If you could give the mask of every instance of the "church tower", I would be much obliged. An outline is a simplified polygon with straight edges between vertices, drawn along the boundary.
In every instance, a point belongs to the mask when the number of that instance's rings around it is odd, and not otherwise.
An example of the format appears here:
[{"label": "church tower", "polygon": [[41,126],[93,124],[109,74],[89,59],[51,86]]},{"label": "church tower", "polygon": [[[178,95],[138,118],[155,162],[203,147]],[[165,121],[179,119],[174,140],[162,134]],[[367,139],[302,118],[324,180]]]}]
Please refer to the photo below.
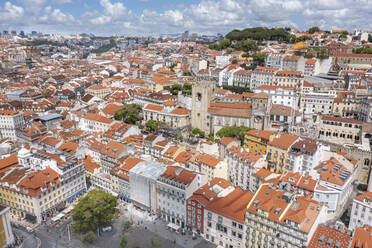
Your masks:
[{"label": "church tower", "polygon": [[210,105],[210,101],[212,100],[215,93],[216,87],[216,82],[212,80],[205,80],[203,79],[198,81],[193,85],[192,92],[192,113],[191,120],[192,128],[198,128],[208,134],[210,133],[211,127],[210,119],[208,113],[208,109]]}]

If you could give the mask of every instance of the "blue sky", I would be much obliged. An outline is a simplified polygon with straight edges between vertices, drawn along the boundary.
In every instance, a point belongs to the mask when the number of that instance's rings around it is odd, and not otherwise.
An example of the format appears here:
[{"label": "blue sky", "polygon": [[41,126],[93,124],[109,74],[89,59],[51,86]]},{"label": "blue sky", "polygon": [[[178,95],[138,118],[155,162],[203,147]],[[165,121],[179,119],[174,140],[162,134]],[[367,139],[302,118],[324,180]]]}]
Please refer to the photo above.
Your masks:
[{"label": "blue sky", "polygon": [[239,29],[256,26],[279,27],[289,26],[304,30],[312,26],[318,26],[324,29],[347,29],[351,31],[356,28],[367,30],[372,30],[372,0],[366,0],[186,0],[66,0],[0,0],[0,29],[5,30],[9,29],[29,31],[35,30],[47,33],[55,33],[72,34],[84,32],[102,35],[121,34],[136,34],[141,35],[167,33],[179,33],[187,30],[198,33],[207,34],[225,33],[235,28]]}]

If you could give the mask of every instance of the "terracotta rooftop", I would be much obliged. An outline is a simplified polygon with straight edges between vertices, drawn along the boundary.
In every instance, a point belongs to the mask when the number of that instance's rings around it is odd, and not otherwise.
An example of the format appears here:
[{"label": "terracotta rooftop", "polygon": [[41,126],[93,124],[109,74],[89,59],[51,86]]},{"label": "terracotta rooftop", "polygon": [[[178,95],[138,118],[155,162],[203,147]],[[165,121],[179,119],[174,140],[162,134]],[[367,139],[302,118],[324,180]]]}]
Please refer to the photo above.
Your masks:
[{"label": "terracotta rooftop", "polygon": [[251,200],[253,196],[252,192],[240,190],[237,186],[233,191],[226,196],[218,197],[214,198],[206,207],[206,209],[220,215],[238,222],[243,223],[245,222],[245,218],[246,210],[248,204]]},{"label": "terracotta rooftop", "polygon": [[247,132],[246,131],[246,135],[249,135],[254,137],[263,139],[268,140],[271,138],[269,137],[275,133],[267,130],[262,130],[254,129],[252,130],[251,130]]},{"label": "terracotta rooftop", "polygon": [[[351,236],[347,232],[343,231],[343,232],[340,231],[325,225],[320,224],[322,225],[318,225],[318,227],[312,237],[308,245],[308,247],[317,248],[327,248],[331,247],[348,248],[351,240]],[[349,231],[350,233],[351,234],[351,231]]]},{"label": "terracotta rooftop", "polygon": [[349,179],[351,175],[350,171],[346,169],[346,167],[335,158],[332,157],[332,158],[326,161],[321,162],[319,165],[314,168],[320,175],[320,180],[331,183],[341,186]]},{"label": "terracotta rooftop", "polygon": [[350,248],[368,248],[372,247],[372,226],[366,225],[362,226],[364,227],[357,227],[354,232]]},{"label": "terracotta rooftop", "polygon": [[[165,171],[164,172],[161,176],[161,178],[165,179],[169,179],[169,180],[184,184],[184,185],[188,185],[193,181],[197,174],[196,173],[182,168],[183,167],[171,166],[167,166]],[[164,182],[167,183],[167,181]]]},{"label": "terracotta rooftop", "polygon": [[298,136],[296,136],[284,133],[279,133],[273,140],[268,143],[268,145],[280,148],[286,150],[288,150],[291,146],[298,138]]}]

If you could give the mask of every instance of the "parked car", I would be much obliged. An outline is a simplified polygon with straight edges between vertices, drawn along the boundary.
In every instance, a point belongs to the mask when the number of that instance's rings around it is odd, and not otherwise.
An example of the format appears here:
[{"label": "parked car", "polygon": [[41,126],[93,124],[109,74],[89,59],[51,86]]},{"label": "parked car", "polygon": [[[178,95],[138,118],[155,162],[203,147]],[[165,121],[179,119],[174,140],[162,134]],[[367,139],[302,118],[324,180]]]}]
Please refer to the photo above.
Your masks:
[{"label": "parked car", "polygon": [[33,228],[29,227],[26,227],[27,232],[31,233],[34,232]]},{"label": "parked car", "polygon": [[111,229],[113,229],[111,225],[107,226],[102,227],[102,232],[108,232],[113,230]]}]

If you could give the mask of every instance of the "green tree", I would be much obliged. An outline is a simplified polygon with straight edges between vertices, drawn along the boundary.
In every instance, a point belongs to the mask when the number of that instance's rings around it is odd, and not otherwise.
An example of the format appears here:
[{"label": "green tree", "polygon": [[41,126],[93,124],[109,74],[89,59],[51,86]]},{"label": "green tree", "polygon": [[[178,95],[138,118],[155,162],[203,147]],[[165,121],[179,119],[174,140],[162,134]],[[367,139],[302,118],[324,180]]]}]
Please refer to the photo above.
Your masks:
[{"label": "green tree", "polygon": [[225,89],[233,92],[236,93],[240,94],[244,92],[251,92],[251,90],[249,88],[237,86],[229,86],[225,85],[224,87],[223,85],[223,89]]},{"label": "green tree", "polygon": [[150,121],[147,121],[145,125],[146,125],[146,128],[150,130],[152,132],[153,132],[159,129],[160,126],[162,122],[160,121],[152,120],[148,120]]},{"label": "green tree", "polygon": [[219,44],[217,43],[211,43],[213,44],[209,44],[209,49],[216,50],[220,50]]},{"label": "green tree", "polygon": [[182,91],[183,95],[191,95],[192,93],[192,84],[190,83],[184,83],[182,87]]},{"label": "green tree", "polygon": [[205,132],[201,130],[198,128],[194,128],[191,133],[190,136],[193,137],[197,136],[201,138],[204,138],[205,136]]},{"label": "green tree", "polygon": [[362,54],[372,54],[372,47],[361,47],[359,48],[355,48],[353,49],[353,53]]},{"label": "green tree", "polygon": [[180,84],[175,84],[171,86],[169,86],[163,87],[167,90],[173,95],[177,95],[179,91],[183,90],[182,89],[182,85]]},{"label": "green tree", "polygon": [[92,244],[93,243],[97,240],[97,238],[94,232],[92,231],[87,232],[84,236],[83,239],[84,242]]},{"label": "green tree", "polygon": [[267,59],[267,54],[265,53],[257,53],[253,55],[253,62],[254,62],[259,65],[263,65],[265,62],[266,57]]},{"label": "green tree", "polygon": [[78,202],[75,206],[73,210],[73,219],[74,221],[73,228],[79,232],[95,231],[96,229],[101,227],[112,222],[114,215],[116,211],[115,209],[117,201],[117,198],[108,193],[100,190],[95,189],[89,192],[88,192],[86,196],[80,198]]},{"label": "green tree", "polygon": [[316,32],[320,32],[320,31],[319,27],[313,26],[315,27],[311,27],[308,31],[308,33],[313,34]]},{"label": "green tree", "polygon": [[224,39],[220,41],[220,47],[221,49],[225,49],[229,47],[230,47],[231,44],[230,39]]},{"label": "green tree", "polygon": [[287,41],[292,44],[296,42],[297,38],[295,35],[292,34],[288,36]]},{"label": "green tree", "polygon": [[321,60],[326,59],[330,58],[329,57],[329,55],[324,51],[326,50],[322,50],[317,54],[317,58]]},{"label": "green tree", "polygon": [[123,236],[120,243],[120,248],[126,248],[127,247],[127,243],[128,243],[126,238],[127,237]]},{"label": "green tree", "polygon": [[233,30],[226,35],[226,38],[234,41],[249,40],[247,39],[259,41],[268,40],[275,40],[279,41],[286,40],[289,34],[285,29],[281,28],[270,28],[256,27],[254,28],[249,28],[242,30]]},{"label": "green tree", "polygon": [[141,106],[137,104],[125,104],[125,106],[121,109],[115,112],[114,116],[115,120],[121,120],[129,124],[135,124],[139,121],[142,120],[141,112],[142,110]]},{"label": "green tree", "polygon": [[339,35],[339,39],[343,39],[347,38],[347,34],[342,33]]},{"label": "green tree", "polygon": [[238,139],[242,142],[244,141],[244,137],[246,132],[251,130],[253,129],[248,127],[242,126],[230,126],[226,127],[223,127],[215,134],[221,138],[224,137],[232,137]]}]

